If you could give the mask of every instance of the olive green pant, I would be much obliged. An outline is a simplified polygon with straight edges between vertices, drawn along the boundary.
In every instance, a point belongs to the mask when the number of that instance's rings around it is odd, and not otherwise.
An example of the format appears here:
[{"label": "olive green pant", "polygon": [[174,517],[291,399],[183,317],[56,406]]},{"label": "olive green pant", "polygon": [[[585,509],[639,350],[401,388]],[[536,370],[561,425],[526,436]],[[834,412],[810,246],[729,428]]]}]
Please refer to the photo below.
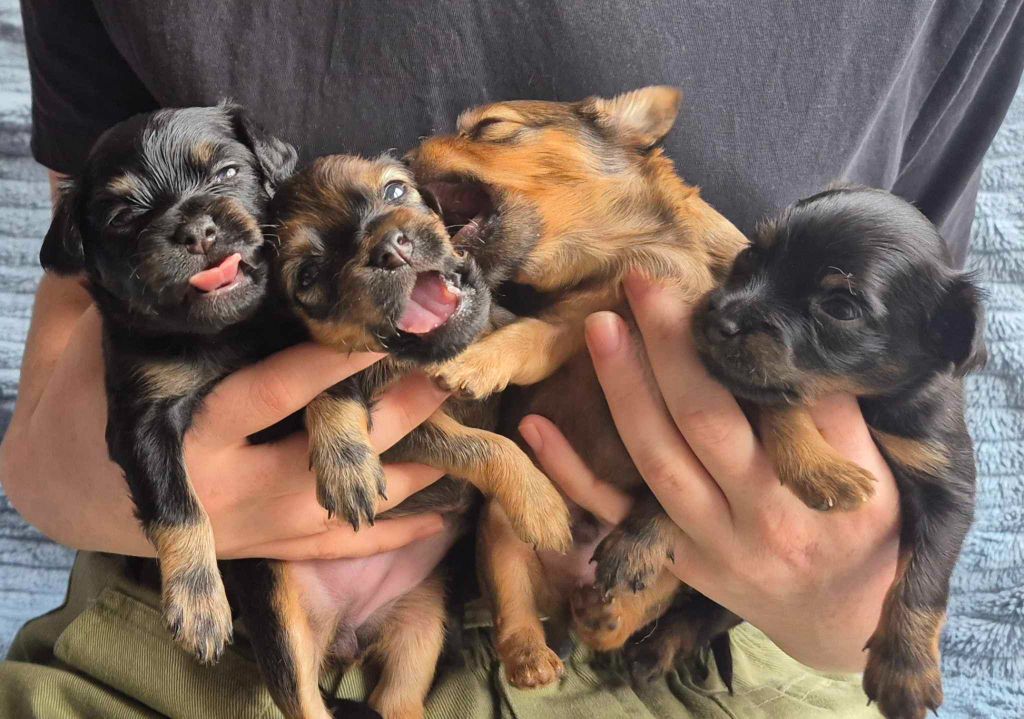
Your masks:
[{"label": "olive green pant", "polygon": [[[125,578],[121,558],[82,552],[76,562],[65,606],[26,624],[15,640],[7,660],[0,665],[0,719],[138,719],[163,716],[184,719],[272,719],[280,717],[260,679],[245,640],[235,642],[216,666],[201,666],[171,642],[158,615],[158,594]],[[683,669],[650,686],[634,689],[608,662],[592,661],[588,651],[579,647],[567,663],[565,678],[555,687],[525,691],[509,686],[492,651],[489,629],[481,624],[467,633],[464,660],[441,668],[426,707],[428,717],[460,719],[494,717],[677,718],[879,717],[875,709],[867,707],[858,675],[831,675],[811,671],[784,655],[764,635],[746,624],[733,631],[735,694],[730,696],[714,674],[703,684],[694,683]],[[323,678],[323,690],[338,697],[362,699],[369,693],[368,679],[358,666]]]}]

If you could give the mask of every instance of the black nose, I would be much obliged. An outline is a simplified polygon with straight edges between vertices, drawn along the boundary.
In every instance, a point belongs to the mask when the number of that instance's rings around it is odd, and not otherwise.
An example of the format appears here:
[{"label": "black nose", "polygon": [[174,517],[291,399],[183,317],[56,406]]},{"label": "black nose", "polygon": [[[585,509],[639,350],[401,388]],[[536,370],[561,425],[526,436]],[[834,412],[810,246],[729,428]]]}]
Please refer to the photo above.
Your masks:
[{"label": "black nose", "polygon": [[189,252],[197,254],[206,254],[216,241],[218,228],[211,216],[207,215],[202,215],[183,224],[175,234],[175,238],[179,243],[184,244]]},{"label": "black nose", "polygon": [[411,238],[399,229],[391,229],[385,235],[372,249],[370,255],[370,264],[378,268],[392,270],[408,264],[411,259],[415,245]]}]

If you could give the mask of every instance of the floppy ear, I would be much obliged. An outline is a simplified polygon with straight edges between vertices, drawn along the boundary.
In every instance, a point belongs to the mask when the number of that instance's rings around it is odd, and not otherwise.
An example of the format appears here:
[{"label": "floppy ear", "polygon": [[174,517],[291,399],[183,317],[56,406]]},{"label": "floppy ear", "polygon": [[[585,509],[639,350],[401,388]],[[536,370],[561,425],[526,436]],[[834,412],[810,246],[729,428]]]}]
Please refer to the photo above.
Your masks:
[{"label": "floppy ear", "polygon": [[297,160],[297,153],[294,146],[267,133],[249,117],[247,113],[240,105],[224,102],[221,106],[230,118],[237,138],[254,153],[264,178],[264,187],[268,194],[272,196],[277,186],[291,175],[295,168]]},{"label": "floppy ear", "polygon": [[984,332],[985,320],[981,292],[968,276],[961,276],[952,283],[930,323],[929,330],[934,344],[942,358],[952,363],[954,376],[960,377],[983,366],[987,359],[987,351],[984,344]]},{"label": "floppy ear", "polygon": [[584,108],[593,113],[599,126],[612,130],[628,143],[640,149],[649,149],[661,141],[674,125],[682,102],[682,91],[673,86],[648,86],[607,99],[594,98],[584,101]]},{"label": "floppy ear", "polygon": [[50,227],[44,239],[39,256],[42,267],[47,271],[63,274],[75,274],[84,270],[84,256],[83,241],[79,218],[78,204],[80,191],[74,181],[69,180],[62,185]]}]

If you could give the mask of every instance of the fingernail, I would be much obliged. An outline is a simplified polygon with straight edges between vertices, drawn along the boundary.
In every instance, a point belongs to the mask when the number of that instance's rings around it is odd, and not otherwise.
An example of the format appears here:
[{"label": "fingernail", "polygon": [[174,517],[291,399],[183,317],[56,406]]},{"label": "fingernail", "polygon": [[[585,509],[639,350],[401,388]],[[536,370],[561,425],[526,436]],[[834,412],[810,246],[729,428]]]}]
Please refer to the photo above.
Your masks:
[{"label": "fingernail", "polygon": [[419,535],[422,538],[433,536],[443,531],[445,527],[445,518],[441,515],[431,515],[424,519]]},{"label": "fingernail", "polygon": [[586,321],[586,332],[587,342],[592,353],[603,356],[609,356],[618,351],[621,345],[621,319],[613,312],[599,312],[589,316]]},{"label": "fingernail", "polygon": [[540,432],[537,427],[535,422],[529,419],[524,419],[519,425],[519,432],[523,438],[535,453],[539,454],[543,448],[543,439]]}]

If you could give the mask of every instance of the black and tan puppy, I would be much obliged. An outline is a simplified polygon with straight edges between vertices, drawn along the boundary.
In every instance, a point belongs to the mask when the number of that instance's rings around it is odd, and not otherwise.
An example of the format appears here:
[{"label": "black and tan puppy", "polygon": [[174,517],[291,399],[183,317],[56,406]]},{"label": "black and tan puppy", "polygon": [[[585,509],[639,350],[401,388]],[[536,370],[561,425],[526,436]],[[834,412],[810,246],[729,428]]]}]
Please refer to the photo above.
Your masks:
[{"label": "black and tan puppy", "polygon": [[[549,684],[564,670],[561,661],[547,644],[540,616],[565,617],[572,606],[576,631],[590,645],[603,651],[620,648],[634,632],[666,611],[681,585],[664,567],[676,542],[676,529],[651,495],[618,436],[583,343],[583,320],[593,311],[613,309],[628,315],[620,283],[633,270],[673,283],[696,301],[722,280],[746,238],[681,179],[659,145],[676,120],[682,94],[672,87],[648,87],[608,99],[594,97],[575,102],[501,102],[468,110],[459,118],[457,134],[426,139],[409,157],[418,179],[438,197],[447,225],[461,227],[452,241],[470,250],[491,279],[510,279],[540,293],[545,305],[535,316],[524,316],[481,339],[453,362],[439,364],[432,370],[443,383],[465,395],[483,397],[512,385],[522,385],[502,410],[510,432],[525,413],[539,413],[555,421],[597,475],[636,495],[634,510],[624,524],[598,544],[584,517],[578,517],[576,561],[559,561],[560,570],[547,573],[533,548],[522,543],[512,532],[503,508],[489,503],[481,527],[481,575],[496,615],[497,649],[511,683],[521,687]],[[588,560],[597,559],[597,585]],[[678,647],[686,651],[696,648],[683,641]]]},{"label": "black and tan puppy", "polygon": [[[320,158],[282,185],[272,205],[278,239],[277,284],[313,338],[340,351],[387,351],[388,357],[317,397],[305,411],[312,466],[317,475],[318,495],[326,508],[358,527],[375,520],[375,507],[384,490],[382,465],[369,440],[372,403],[392,382],[419,366],[449,360],[503,320],[501,310],[491,305],[489,286],[470,254],[453,246],[440,217],[416,188],[410,171],[395,160],[331,156]],[[435,572],[409,594],[396,599],[370,617],[354,617],[351,607],[359,589],[346,562],[271,564],[248,575],[261,589],[244,597],[250,615],[264,617],[266,630],[252,637],[257,656],[276,702],[290,719],[329,716],[317,689],[324,660],[353,660],[365,654],[375,659],[381,674],[369,703],[387,719],[421,716],[444,636],[444,598],[440,573]],[[570,541],[568,512],[559,492],[512,441],[493,433],[496,403],[451,399],[427,421],[384,455],[386,461],[416,461],[442,469],[451,477],[422,491],[386,516],[435,510],[457,515],[468,506],[464,479],[505,508],[520,539],[546,549],[565,550]],[[272,595],[271,610],[262,604],[266,595]]]},{"label": "black and tan puppy", "polygon": [[866,646],[870,651],[863,687],[888,719],[919,719],[942,703],[939,638],[945,617],[950,577],[973,514],[975,471],[971,440],[965,425],[961,376],[984,363],[983,310],[979,292],[968,275],[951,269],[947,248],[933,225],[911,205],[885,191],[838,187],[794,204],[778,219],[761,228],[738,259],[725,286],[710,295],[694,324],[698,347],[709,370],[737,396],[757,405],[762,436],[782,480],[812,508],[852,508],[871,495],[870,478],[841,458],[826,444],[802,405],[830,391],[857,395],[865,418],[897,480],[902,516],[900,559],[896,579],[886,598],[878,628]]},{"label": "black and tan puppy", "polygon": [[257,130],[238,106],[223,104],[216,107],[160,111],[131,118],[106,131],[91,150],[82,173],[65,187],[39,257],[45,269],[67,274],[84,272],[93,298],[103,318],[103,339],[108,403],[107,440],[111,458],[122,467],[144,532],[154,546],[160,563],[164,617],[176,641],[203,661],[215,661],[231,636],[231,614],[216,560],[210,523],[189,482],[182,456],[182,440],[197,407],[219,378],[273,349],[268,344],[282,341],[280,330],[263,333],[259,328],[267,319],[263,305],[269,273],[260,223],[274,187],[295,165],[294,148]]}]

